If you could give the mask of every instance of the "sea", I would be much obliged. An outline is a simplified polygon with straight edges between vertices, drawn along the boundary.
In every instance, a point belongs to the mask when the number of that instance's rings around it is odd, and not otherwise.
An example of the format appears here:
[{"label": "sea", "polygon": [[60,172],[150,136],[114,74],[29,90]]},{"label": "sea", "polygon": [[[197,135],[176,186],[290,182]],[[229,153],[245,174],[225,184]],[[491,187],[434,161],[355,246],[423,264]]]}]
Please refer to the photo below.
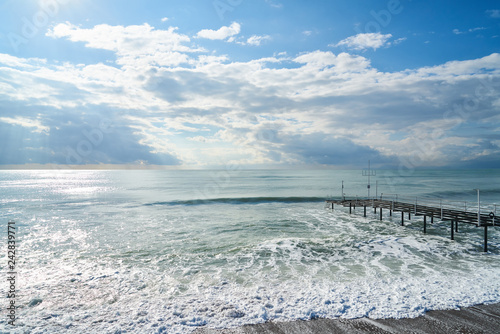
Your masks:
[{"label": "sea", "polygon": [[[199,328],[231,328],[247,324],[328,318],[400,318],[417,317],[430,310],[452,309],[483,303],[500,303],[500,227],[488,228],[488,252],[483,252],[484,228],[461,223],[453,241],[450,237],[450,223],[435,219],[423,234],[423,217],[405,217],[405,226],[400,225],[400,215],[383,211],[383,220],[369,208],[365,218],[361,207],[349,214],[349,207],[325,205],[325,200],[347,197],[393,197],[419,203],[432,202],[438,205],[454,205],[477,212],[479,191],[481,212],[496,212],[500,199],[500,170],[380,170],[370,173],[370,190],[367,175],[360,170],[299,169],[246,170],[233,166],[215,170],[0,170],[0,256],[1,333],[190,333]],[[9,220],[15,222],[15,298],[5,298],[12,287],[8,277],[7,233]],[[16,306],[14,327],[9,322],[7,307],[13,299]]]}]

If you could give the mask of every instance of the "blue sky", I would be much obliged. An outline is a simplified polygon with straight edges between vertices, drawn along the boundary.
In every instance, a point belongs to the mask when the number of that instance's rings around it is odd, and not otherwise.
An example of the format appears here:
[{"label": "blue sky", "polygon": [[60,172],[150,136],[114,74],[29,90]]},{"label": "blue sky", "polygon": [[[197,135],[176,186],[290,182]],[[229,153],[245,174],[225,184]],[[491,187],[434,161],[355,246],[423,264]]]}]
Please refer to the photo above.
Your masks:
[{"label": "blue sky", "polygon": [[159,165],[183,168],[206,168],[238,165],[248,167],[329,166],[340,167],[363,166],[369,158],[375,166],[397,168],[443,167],[500,168],[500,4],[496,1],[418,1],[414,0],[352,1],[216,0],[188,1],[7,0],[0,5],[0,167],[40,164],[55,166],[80,165]]}]

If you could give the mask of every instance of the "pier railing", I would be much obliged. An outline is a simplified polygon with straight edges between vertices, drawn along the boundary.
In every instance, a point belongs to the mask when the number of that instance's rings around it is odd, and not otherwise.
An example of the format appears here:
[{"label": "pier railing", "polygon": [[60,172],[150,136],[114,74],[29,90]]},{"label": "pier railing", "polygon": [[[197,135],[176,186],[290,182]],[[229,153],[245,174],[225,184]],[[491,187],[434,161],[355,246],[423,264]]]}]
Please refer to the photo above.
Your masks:
[{"label": "pier railing", "polygon": [[414,197],[406,196],[401,196],[397,194],[389,194],[383,193],[377,198],[381,200],[397,201],[409,203],[415,203],[415,205],[422,205],[436,207],[442,207],[443,209],[458,210],[466,212],[477,213],[479,208],[480,213],[486,214],[493,212],[496,217],[497,213],[497,210],[500,205],[492,203],[479,203],[475,201],[455,200],[449,200],[432,197],[418,196]]},{"label": "pier railing", "polygon": [[500,205],[495,203],[479,203],[475,201],[453,200],[442,199],[433,197],[417,196],[402,196],[398,194],[382,193],[376,197],[362,197],[355,195],[349,195],[345,194],[342,199],[345,200],[373,201],[382,200],[394,202],[402,202],[410,204],[414,204],[417,206],[425,206],[441,208],[444,210],[454,210],[473,213],[477,213],[478,211],[482,214],[488,214],[492,213],[497,217],[497,211],[500,215]]}]

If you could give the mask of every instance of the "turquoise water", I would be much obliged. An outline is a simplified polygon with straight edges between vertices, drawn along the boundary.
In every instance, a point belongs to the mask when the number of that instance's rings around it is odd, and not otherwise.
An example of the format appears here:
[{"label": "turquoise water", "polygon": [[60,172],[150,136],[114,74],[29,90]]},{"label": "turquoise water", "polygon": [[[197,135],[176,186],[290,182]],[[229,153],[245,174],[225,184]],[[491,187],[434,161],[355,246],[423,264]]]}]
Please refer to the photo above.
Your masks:
[{"label": "turquoise water", "polygon": [[[365,219],[359,211],[351,215],[343,208],[325,209],[324,200],[330,197],[341,197],[343,179],[347,196],[367,196],[366,181],[359,171],[307,170],[273,170],[247,171],[235,169],[222,171],[0,171],[0,218],[5,230],[9,220],[15,220],[18,227],[18,321],[15,329],[8,327],[5,311],[0,320],[0,328],[14,332],[45,333],[188,333],[201,326],[224,328],[271,320],[280,321],[321,317],[415,317],[430,309],[452,308],[487,302],[500,302],[500,241],[500,228],[489,228],[489,254],[482,253],[482,229],[463,225],[453,241],[449,240],[449,224],[435,222],[423,235],[421,217],[414,218],[401,228],[398,218],[385,216],[382,222],[372,212]],[[445,198],[474,208],[477,198],[475,188],[480,188],[484,210],[496,210],[493,204],[500,203],[500,171],[418,171],[411,174],[395,171],[380,171],[372,180],[371,194],[397,194],[411,198]],[[4,256],[0,266],[5,277],[7,260]],[[0,242],[6,246],[6,233],[2,233]],[[2,284],[0,293],[6,294],[7,284]]]}]

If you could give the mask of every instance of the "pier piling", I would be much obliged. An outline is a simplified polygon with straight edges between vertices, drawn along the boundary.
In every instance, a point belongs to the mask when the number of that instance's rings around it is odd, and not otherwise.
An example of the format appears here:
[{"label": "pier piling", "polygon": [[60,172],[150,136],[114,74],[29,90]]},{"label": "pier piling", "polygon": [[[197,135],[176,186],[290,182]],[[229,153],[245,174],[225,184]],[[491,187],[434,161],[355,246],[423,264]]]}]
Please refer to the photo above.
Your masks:
[{"label": "pier piling", "polygon": [[484,228],[484,252],[487,252],[488,251],[487,242],[487,227],[488,227],[485,223]]}]

